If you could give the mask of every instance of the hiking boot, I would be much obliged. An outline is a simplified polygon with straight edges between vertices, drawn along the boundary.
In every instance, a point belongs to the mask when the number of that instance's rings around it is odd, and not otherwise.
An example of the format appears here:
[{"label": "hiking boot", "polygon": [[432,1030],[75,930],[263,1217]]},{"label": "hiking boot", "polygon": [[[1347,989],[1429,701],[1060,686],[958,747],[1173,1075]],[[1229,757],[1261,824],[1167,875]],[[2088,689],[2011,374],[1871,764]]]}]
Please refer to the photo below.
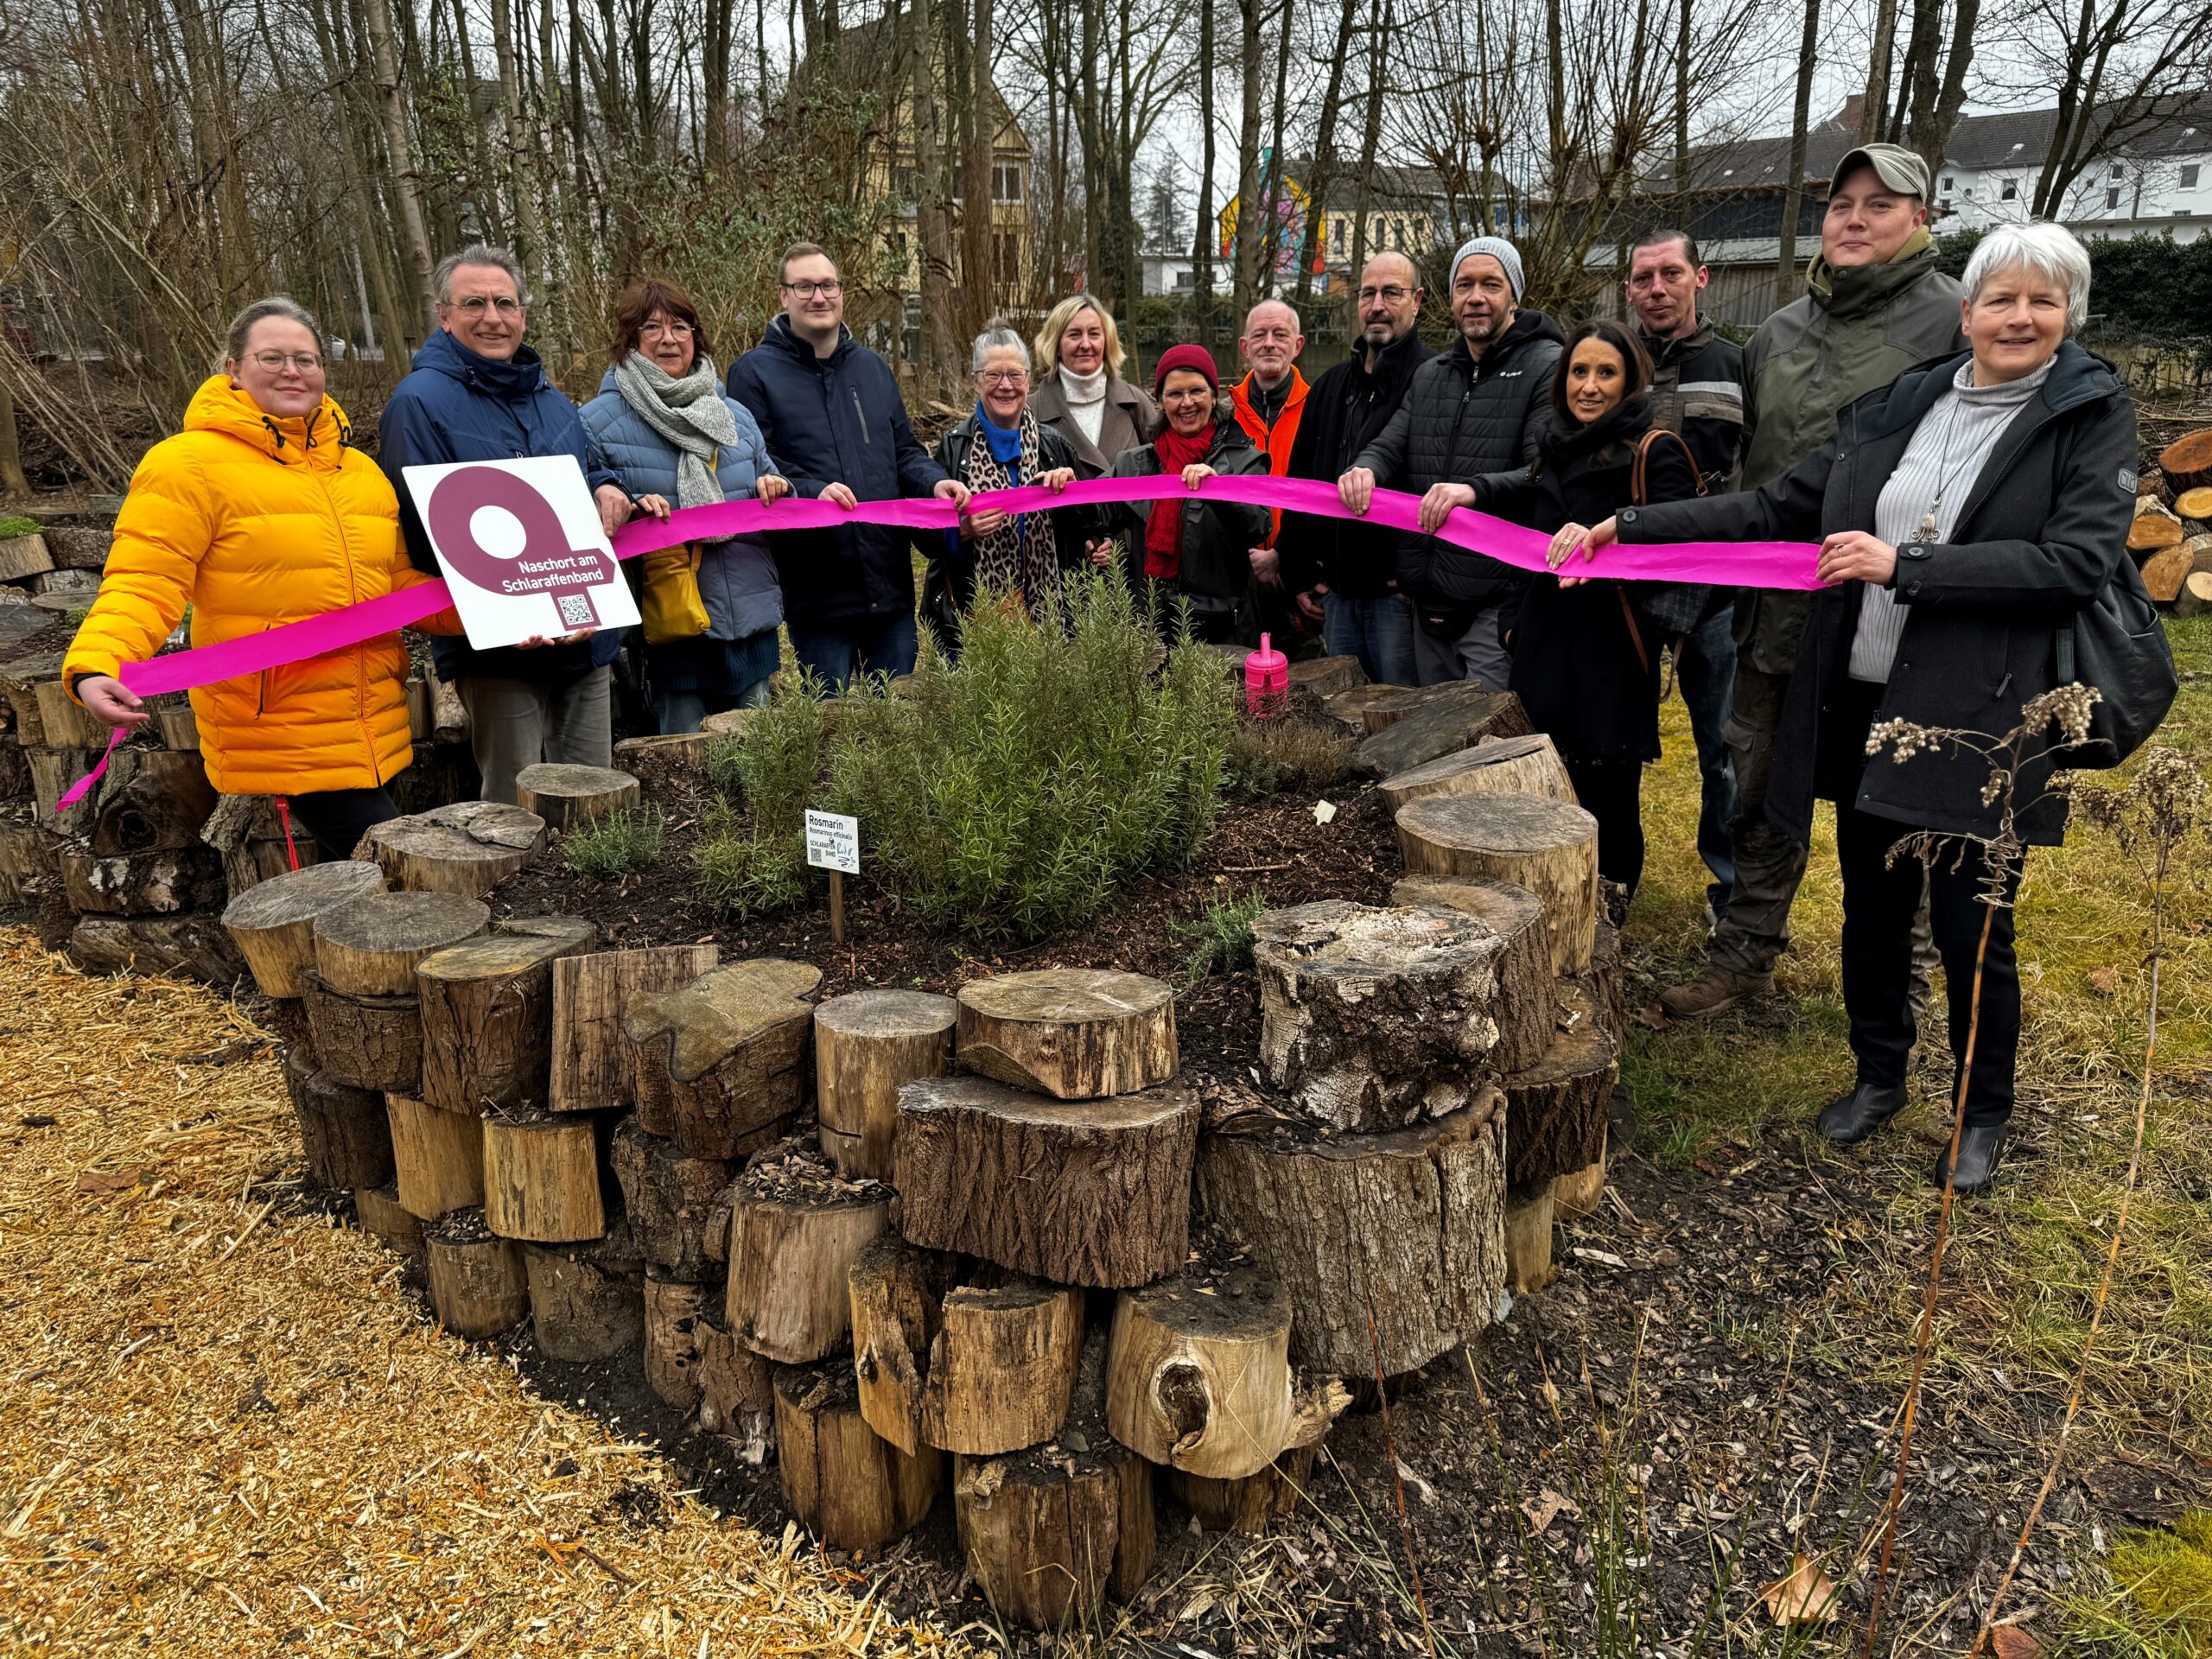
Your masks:
[{"label": "hiking boot", "polygon": [[1672,1019],[1700,1018],[1727,1007],[1743,997],[1770,995],[1775,988],[1771,971],[1745,973],[1711,963],[1695,979],[1685,984],[1668,987],[1659,995],[1659,1006]]}]

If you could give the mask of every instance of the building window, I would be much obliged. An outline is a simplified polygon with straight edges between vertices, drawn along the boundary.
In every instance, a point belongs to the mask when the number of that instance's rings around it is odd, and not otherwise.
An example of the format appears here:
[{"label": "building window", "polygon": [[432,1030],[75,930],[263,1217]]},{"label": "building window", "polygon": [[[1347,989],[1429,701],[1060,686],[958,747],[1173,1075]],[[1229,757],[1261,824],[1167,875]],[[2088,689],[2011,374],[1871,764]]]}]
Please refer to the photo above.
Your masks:
[{"label": "building window", "polygon": [[2120,181],[2125,178],[2124,164],[2119,163],[2114,163],[2110,166],[2108,176],[2112,181]]},{"label": "building window", "polygon": [[2105,205],[2107,211],[2113,211],[2119,209],[2121,192],[2117,188],[2108,188],[2105,194]]},{"label": "building window", "polygon": [[2179,188],[2193,190],[2199,187],[2200,168],[2198,164],[2189,164],[2182,166],[2179,171]]},{"label": "building window", "polygon": [[1955,188],[1955,178],[1951,175],[1944,175],[1942,180],[1941,189],[1942,194],[1948,195],[1951,194]]},{"label": "building window", "polygon": [[1022,169],[1019,162],[1001,162],[994,165],[993,197],[995,200],[1007,202],[1022,201]]},{"label": "building window", "polygon": [[2000,192],[2000,200],[2007,201],[2017,200],[2018,193],[2018,181],[2014,179],[2003,181]]},{"label": "building window", "polygon": [[1195,271],[1189,270],[1178,270],[1175,276],[1175,285],[1177,289],[1195,289]]},{"label": "building window", "polygon": [[1004,290],[1019,289],[1021,279],[1021,240],[1018,235],[1001,234],[995,237],[997,284]]}]

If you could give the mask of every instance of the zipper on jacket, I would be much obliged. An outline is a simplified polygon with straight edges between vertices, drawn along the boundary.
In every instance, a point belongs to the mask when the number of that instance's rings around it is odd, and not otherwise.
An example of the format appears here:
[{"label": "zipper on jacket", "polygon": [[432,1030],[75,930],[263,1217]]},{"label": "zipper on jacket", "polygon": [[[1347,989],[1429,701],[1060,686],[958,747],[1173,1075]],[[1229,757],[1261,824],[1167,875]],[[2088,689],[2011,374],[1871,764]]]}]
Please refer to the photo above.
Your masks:
[{"label": "zipper on jacket", "polygon": [[856,388],[850,388],[848,392],[851,399],[863,445],[872,447],[872,441],[869,436],[864,409],[858,397]]}]

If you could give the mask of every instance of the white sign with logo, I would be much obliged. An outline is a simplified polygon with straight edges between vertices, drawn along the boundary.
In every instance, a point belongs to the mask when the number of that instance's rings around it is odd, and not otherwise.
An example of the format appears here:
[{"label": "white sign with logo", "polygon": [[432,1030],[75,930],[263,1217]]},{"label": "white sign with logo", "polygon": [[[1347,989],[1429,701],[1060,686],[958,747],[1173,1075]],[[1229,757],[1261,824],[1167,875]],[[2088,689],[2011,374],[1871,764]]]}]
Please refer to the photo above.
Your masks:
[{"label": "white sign with logo", "polygon": [[639,613],[601,525],[595,501],[575,457],[563,455],[404,467],[406,484],[448,585],[471,646],[488,649],[588,630],[636,626]]},{"label": "white sign with logo", "polygon": [[856,875],[860,873],[858,817],[808,809],[805,813],[806,861],[810,866]]}]

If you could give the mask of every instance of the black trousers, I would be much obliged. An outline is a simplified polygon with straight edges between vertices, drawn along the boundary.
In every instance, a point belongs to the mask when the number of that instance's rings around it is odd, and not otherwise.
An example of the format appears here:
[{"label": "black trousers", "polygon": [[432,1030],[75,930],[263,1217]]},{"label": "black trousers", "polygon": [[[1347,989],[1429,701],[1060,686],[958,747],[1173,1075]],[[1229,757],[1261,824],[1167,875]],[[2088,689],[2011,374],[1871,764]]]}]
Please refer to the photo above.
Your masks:
[{"label": "black trousers", "polygon": [[1634,892],[1638,884],[1646,857],[1646,843],[1640,815],[1641,762],[1628,759],[1593,760],[1562,756],[1562,762],[1575,791],[1579,804],[1596,818],[1598,824],[1598,862],[1600,876]]},{"label": "black trousers", "polygon": [[286,798],[296,833],[302,829],[313,838],[325,860],[340,861],[350,859],[362,835],[372,826],[402,816],[395,804],[384,788],[338,790],[291,795]]},{"label": "black trousers", "polygon": [[[1913,927],[1922,893],[1923,862],[1910,855],[1888,862],[1889,849],[1915,830],[1906,823],[1863,812],[1847,803],[1859,792],[1854,786],[1838,804],[1836,840],[1843,887],[1841,963],[1844,997],[1859,1084],[1890,1088],[1904,1083],[1916,1031],[1910,1001]],[[2012,908],[2020,875],[2016,869],[2002,879],[2000,906],[1982,902],[1990,890],[1982,849],[1970,842],[1940,841],[1925,872],[1931,931],[1944,968],[1951,1048],[1956,1062],[1965,1059],[1973,1016],[1976,960],[1986,922],[1990,931],[1980,964],[1980,1014],[1966,1109],[1967,1125],[1994,1125],[2007,1121],[2013,1105],[2021,1007]],[[1860,753],[1879,688],[1868,686],[1863,719],[1853,721]]]}]

